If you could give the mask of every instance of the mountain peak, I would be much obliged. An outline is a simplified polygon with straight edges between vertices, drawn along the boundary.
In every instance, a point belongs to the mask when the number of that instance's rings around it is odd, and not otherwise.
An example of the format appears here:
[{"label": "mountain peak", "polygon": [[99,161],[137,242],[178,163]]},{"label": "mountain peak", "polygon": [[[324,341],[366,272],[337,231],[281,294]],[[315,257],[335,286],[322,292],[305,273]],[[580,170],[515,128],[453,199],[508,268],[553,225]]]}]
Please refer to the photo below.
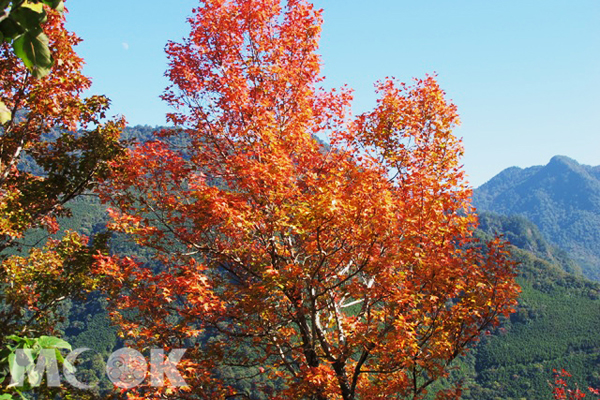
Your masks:
[{"label": "mountain peak", "polygon": [[549,163],[558,163],[558,162],[563,163],[574,164],[572,163],[579,165],[579,163],[575,160],[569,157],[562,155],[557,155],[553,157],[552,157]]},{"label": "mountain peak", "polygon": [[575,168],[579,169],[580,168],[580,164],[575,160],[566,156],[562,155],[557,155],[553,157],[552,157],[548,164],[547,163],[547,167],[558,166],[564,167]]}]

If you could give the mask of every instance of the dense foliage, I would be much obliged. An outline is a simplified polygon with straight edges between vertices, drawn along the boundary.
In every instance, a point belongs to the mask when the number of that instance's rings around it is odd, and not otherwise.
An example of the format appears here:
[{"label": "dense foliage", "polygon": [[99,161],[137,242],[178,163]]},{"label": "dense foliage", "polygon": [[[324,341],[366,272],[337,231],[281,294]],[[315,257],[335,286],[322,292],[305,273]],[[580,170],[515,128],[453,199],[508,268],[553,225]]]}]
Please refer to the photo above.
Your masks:
[{"label": "dense foliage", "polygon": [[[15,55],[20,58],[34,76],[40,78],[48,74],[54,62],[53,56],[49,47],[49,39],[42,26],[47,20],[47,14],[44,6],[60,11],[64,10],[63,0],[0,0],[0,44],[4,42],[11,44]],[[0,123],[4,123],[6,118],[10,117],[4,104],[0,102]]]},{"label": "dense foliage", "polygon": [[[100,95],[82,99],[82,92],[89,88],[91,83],[81,72],[83,61],[73,50],[80,38],[64,29],[64,14],[33,1],[13,1],[7,12],[8,2],[3,1],[1,27],[3,36],[0,45],[0,341],[2,355],[0,362],[0,379],[3,385],[2,390],[12,392],[13,388],[7,387],[9,370],[13,372],[15,352],[21,345],[28,348],[64,342],[41,334],[57,334],[59,324],[65,316],[61,314],[68,299],[82,298],[96,287],[96,281],[90,270],[98,253],[106,250],[106,240],[100,236],[90,239],[79,232],[65,231],[60,236],[52,236],[60,230],[58,219],[69,215],[67,203],[91,190],[109,171],[108,162],[117,158],[123,151],[118,137],[124,121],[101,122],[108,107],[108,100]],[[40,39],[50,61],[42,64],[39,43],[28,43]],[[6,35],[7,24],[18,24],[13,36]],[[52,59],[56,62],[50,76],[46,69],[52,65]],[[32,230],[36,230],[37,240],[31,243]],[[42,2],[58,8],[61,2]],[[24,51],[19,50],[21,45],[29,46]]]},{"label": "dense foliage", "polygon": [[[380,98],[374,111],[349,119],[351,96],[347,90],[329,91],[320,88],[318,45],[320,14],[306,1],[201,1],[190,20],[191,32],[186,41],[167,45],[170,67],[167,73],[172,83],[163,98],[176,109],[168,118],[182,129],[136,147],[103,189],[102,196],[111,203],[112,228],[155,252],[162,265],[156,270],[129,258],[106,257],[98,272],[114,282],[110,291],[117,319],[137,347],[182,347],[197,340],[198,349],[190,352],[185,369],[191,387],[184,391],[160,388],[139,388],[139,398],[212,398],[258,396],[285,399],[333,399],[418,398],[483,331],[512,310],[518,292],[513,267],[500,240],[480,246],[472,235],[476,220],[469,203],[470,193],[460,168],[461,144],[451,133],[459,118],[432,76],[407,85],[388,79],[376,85]],[[186,136],[183,147],[170,145],[162,137]],[[314,135],[329,135],[330,148],[323,148]],[[253,393],[240,392],[239,382],[251,383]],[[233,365],[240,371],[233,377],[224,372]],[[443,395],[455,397],[461,390],[447,389]]]}]

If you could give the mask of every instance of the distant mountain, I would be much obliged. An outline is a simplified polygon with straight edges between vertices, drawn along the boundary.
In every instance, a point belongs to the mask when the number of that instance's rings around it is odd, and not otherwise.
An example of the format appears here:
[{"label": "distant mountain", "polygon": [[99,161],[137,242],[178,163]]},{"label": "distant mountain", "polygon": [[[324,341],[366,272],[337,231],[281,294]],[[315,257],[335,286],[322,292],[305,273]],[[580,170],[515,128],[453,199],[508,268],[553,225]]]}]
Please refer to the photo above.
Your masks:
[{"label": "distant mountain", "polygon": [[580,265],[584,275],[591,279],[600,280],[600,166],[594,167],[580,164],[576,161],[564,156],[554,156],[546,166],[536,166],[523,169],[516,167],[508,168],[474,191],[473,202],[478,211],[488,211],[504,215],[521,215],[535,223],[546,240],[563,249]]}]

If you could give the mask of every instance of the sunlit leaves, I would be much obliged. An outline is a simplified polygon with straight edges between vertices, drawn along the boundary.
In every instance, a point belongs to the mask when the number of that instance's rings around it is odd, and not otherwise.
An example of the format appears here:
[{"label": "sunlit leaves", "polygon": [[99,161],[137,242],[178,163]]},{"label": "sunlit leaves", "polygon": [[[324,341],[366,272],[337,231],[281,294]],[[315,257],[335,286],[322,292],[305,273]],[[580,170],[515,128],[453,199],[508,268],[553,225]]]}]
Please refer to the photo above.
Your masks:
[{"label": "sunlit leaves", "polygon": [[0,10],[4,14],[0,20],[0,43],[5,42],[12,43],[15,54],[22,60],[35,77],[40,78],[45,76],[49,73],[54,61],[50,51],[48,38],[42,29],[42,25],[47,21],[47,15],[44,5],[61,12],[64,7],[62,0],[26,0],[24,1],[5,1],[0,4]]},{"label": "sunlit leaves", "polygon": [[[61,0],[17,2],[1,1],[0,9],[4,12],[0,26],[4,43],[0,43],[0,194],[0,316],[2,323],[0,330],[3,345],[7,345],[7,338],[31,337],[56,330],[56,310],[66,298],[82,298],[97,287],[97,277],[90,273],[97,256],[106,252],[106,237],[97,234],[91,242],[83,235],[72,232],[60,232],[59,218],[70,216],[65,204],[90,190],[109,174],[109,162],[117,158],[124,151],[118,137],[124,124],[123,120],[103,122],[109,101],[100,95],[82,100],[81,93],[90,87],[90,80],[82,74],[83,61],[72,48],[81,40],[65,29]],[[48,347],[66,347],[62,341],[41,336],[37,341]],[[39,234],[37,242],[25,239]]]},{"label": "sunlit leaves", "polygon": [[[349,90],[328,91],[318,87],[322,79],[317,48],[322,14],[305,1],[234,1],[203,0],[190,19],[191,33],[183,42],[167,45],[171,86],[162,97],[176,109],[169,117],[183,129],[163,136],[171,140],[182,134],[183,146],[157,141],[138,146],[118,168],[119,173],[103,188],[103,197],[112,204],[112,227],[153,251],[162,266],[155,271],[131,259],[104,258],[98,271],[108,277],[115,318],[137,346],[176,346],[184,340],[199,335],[199,350],[189,357],[190,378],[198,393],[172,393],[172,398],[235,397],[238,385],[228,372],[234,362],[237,373],[263,395],[281,399],[359,399],[420,397],[431,382],[447,373],[448,364],[478,338],[481,331],[511,312],[518,290],[514,282],[514,265],[500,240],[481,245],[471,236],[477,222],[469,200],[471,194],[460,167],[462,145],[451,133],[458,120],[455,106],[449,102],[433,76],[405,85],[388,78],[377,85],[380,98],[373,112],[350,118],[351,96]],[[323,146],[314,135],[329,135],[331,146]],[[143,395],[165,396],[165,391],[149,389]],[[458,388],[442,394],[449,398],[460,392]]]},{"label": "sunlit leaves", "polygon": [[11,119],[12,114],[10,110],[8,109],[4,103],[0,101],[0,125],[1,125],[7,122]]},{"label": "sunlit leaves", "polygon": [[[21,399],[27,398],[23,394],[31,390],[36,383],[40,383],[42,377],[36,367],[40,363],[46,363],[46,368],[53,360],[45,358],[43,353],[49,353],[54,355],[54,359],[67,369],[73,370],[73,367],[61,354],[60,350],[72,350],[71,345],[65,341],[56,337],[43,335],[38,338],[23,337],[15,335],[11,335],[4,339],[10,343],[0,352],[0,383],[4,382],[8,383],[3,390],[13,393]],[[13,399],[11,394],[0,395],[0,399]],[[25,360],[18,359],[25,356]],[[20,351],[20,356],[16,353]]]},{"label": "sunlit leaves", "polygon": [[25,64],[32,72],[35,77],[39,78],[48,74],[53,64],[53,62],[48,45],[48,37],[42,32],[28,31],[21,35],[13,41],[13,48],[17,56],[23,60]]}]

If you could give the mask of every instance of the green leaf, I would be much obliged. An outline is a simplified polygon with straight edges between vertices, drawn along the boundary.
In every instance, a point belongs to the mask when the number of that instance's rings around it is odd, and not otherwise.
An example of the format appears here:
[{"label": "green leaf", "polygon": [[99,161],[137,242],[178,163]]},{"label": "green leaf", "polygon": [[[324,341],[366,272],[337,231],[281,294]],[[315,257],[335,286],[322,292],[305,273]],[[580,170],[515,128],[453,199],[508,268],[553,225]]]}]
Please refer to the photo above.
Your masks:
[{"label": "green leaf", "polygon": [[36,78],[40,78],[48,74],[53,64],[53,60],[50,51],[48,37],[42,32],[27,32],[13,41],[13,48],[16,55],[21,58],[27,67],[33,74]]},{"label": "green leaf", "polygon": [[12,354],[8,356],[9,365],[9,369],[12,379],[13,382],[17,383],[24,380],[25,370],[25,368],[23,368],[17,363],[16,358],[16,354]]},{"label": "green leaf", "polygon": [[34,385],[35,382],[39,382],[41,377],[39,372],[35,368],[31,368],[28,372],[28,378],[24,386],[27,387],[30,385]]},{"label": "green leaf", "polygon": [[14,341],[18,343],[16,347],[30,347],[34,345],[37,340],[38,339],[34,339],[25,337],[21,337],[17,335],[10,335],[6,337],[6,339]]},{"label": "green leaf", "polygon": [[25,32],[25,29],[12,18],[12,15],[0,22],[0,31],[4,35],[5,41],[11,41],[17,37]]},{"label": "green leaf", "polygon": [[11,12],[11,17],[21,25],[26,31],[30,31],[41,32],[40,24],[46,21],[46,13],[44,9],[42,4],[24,4],[23,6],[17,9],[13,12]]},{"label": "green leaf", "polygon": [[4,103],[0,101],[0,125],[2,125],[11,120],[12,114],[10,110],[8,109]]},{"label": "green leaf", "polygon": [[13,399],[12,395],[8,394],[3,394],[1,395],[0,396],[0,400],[11,400]]},{"label": "green leaf", "polygon": [[59,349],[55,349],[55,356],[59,363],[63,363],[64,362],[64,358],[60,352],[60,350]]},{"label": "green leaf", "polygon": [[70,344],[64,340],[56,337],[50,336],[41,336],[38,342],[41,348],[47,348],[62,349],[73,350]]}]

